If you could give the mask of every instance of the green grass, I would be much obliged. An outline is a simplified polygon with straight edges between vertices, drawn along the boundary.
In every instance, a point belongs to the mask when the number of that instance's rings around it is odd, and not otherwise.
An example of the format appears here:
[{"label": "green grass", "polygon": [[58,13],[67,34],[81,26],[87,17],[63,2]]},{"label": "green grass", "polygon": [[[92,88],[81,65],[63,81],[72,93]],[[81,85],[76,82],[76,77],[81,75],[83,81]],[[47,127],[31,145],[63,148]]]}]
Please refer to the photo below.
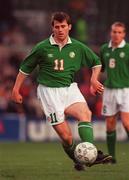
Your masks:
[{"label": "green grass", "polygon": [[[2,143],[1,141],[0,146],[0,180],[129,180],[129,143],[117,143],[117,157],[118,163],[115,165],[97,165],[89,168],[84,172],[76,172],[73,168],[72,161],[67,158],[64,153],[60,144],[56,143]],[[106,146],[103,142],[96,145],[98,147],[106,152]]]}]

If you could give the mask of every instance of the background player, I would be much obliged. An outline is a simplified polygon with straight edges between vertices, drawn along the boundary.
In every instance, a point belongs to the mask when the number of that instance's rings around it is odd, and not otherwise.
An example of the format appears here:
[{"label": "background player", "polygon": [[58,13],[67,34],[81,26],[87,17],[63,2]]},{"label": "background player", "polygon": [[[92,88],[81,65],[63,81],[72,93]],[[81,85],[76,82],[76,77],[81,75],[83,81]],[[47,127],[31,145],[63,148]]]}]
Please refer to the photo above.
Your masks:
[{"label": "background player", "polygon": [[120,22],[116,22],[112,24],[111,29],[110,35],[111,39],[109,43],[104,44],[101,48],[100,54],[101,56],[101,60],[103,65],[103,69],[105,69],[107,74],[107,77],[105,81],[105,87],[103,97],[103,103],[102,114],[107,117],[106,118],[107,140],[107,144],[108,150],[110,155],[112,155],[114,159],[113,158],[112,163],[116,163],[115,151],[116,135],[116,122],[118,114],[119,112],[123,125],[127,131],[128,139],[129,137],[129,44],[125,42],[126,29],[124,24]]}]

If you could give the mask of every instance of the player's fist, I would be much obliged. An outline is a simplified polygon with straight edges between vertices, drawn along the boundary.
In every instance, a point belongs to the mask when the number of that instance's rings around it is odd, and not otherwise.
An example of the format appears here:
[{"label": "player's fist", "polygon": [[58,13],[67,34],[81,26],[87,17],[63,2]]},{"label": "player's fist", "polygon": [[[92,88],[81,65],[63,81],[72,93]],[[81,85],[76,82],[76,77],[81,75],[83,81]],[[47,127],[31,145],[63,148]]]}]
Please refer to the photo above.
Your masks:
[{"label": "player's fist", "polygon": [[98,81],[94,81],[92,83],[91,82],[90,91],[92,95],[96,95],[98,92],[98,94],[102,94],[104,90],[104,86]]},{"label": "player's fist", "polygon": [[23,99],[20,93],[18,92],[20,91],[15,91],[17,90],[13,89],[11,98],[14,102],[19,103],[21,104],[23,100]]}]

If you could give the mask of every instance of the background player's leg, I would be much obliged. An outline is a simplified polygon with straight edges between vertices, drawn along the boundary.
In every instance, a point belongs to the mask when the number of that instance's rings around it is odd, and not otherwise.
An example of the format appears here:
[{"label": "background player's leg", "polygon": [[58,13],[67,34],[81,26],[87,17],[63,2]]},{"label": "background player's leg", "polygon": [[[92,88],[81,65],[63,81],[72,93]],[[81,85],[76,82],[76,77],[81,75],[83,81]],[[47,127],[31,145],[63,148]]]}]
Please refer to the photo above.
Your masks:
[{"label": "background player's leg", "polygon": [[106,117],[106,125],[107,133],[106,138],[108,151],[111,156],[112,156],[114,160],[113,160],[115,164],[116,159],[115,161],[116,157],[115,149],[116,145],[116,121],[117,115],[113,115],[115,116],[110,116]]},{"label": "background player's leg", "polygon": [[127,112],[121,112],[120,114],[122,122],[127,134],[128,139],[129,141],[129,113]]}]

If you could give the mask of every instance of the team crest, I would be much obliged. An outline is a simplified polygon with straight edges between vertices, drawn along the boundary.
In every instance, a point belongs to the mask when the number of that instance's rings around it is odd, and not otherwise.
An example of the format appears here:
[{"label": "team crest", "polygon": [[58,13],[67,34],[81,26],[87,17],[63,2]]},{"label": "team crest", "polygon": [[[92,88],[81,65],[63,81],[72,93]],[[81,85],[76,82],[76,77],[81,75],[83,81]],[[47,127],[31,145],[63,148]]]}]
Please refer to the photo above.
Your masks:
[{"label": "team crest", "polygon": [[119,56],[122,58],[126,57],[125,56],[125,53],[124,52],[120,52]]},{"label": "team crest", "polygon": [[69,55],[72,59],[73,58],[75,57],[75,53],[74,52],[70,52]]},{"label": "team crest", "polygon": [[48,58],[52,58],[53,56],[54,55],[50,53],[49,55],[48,53]]}]

